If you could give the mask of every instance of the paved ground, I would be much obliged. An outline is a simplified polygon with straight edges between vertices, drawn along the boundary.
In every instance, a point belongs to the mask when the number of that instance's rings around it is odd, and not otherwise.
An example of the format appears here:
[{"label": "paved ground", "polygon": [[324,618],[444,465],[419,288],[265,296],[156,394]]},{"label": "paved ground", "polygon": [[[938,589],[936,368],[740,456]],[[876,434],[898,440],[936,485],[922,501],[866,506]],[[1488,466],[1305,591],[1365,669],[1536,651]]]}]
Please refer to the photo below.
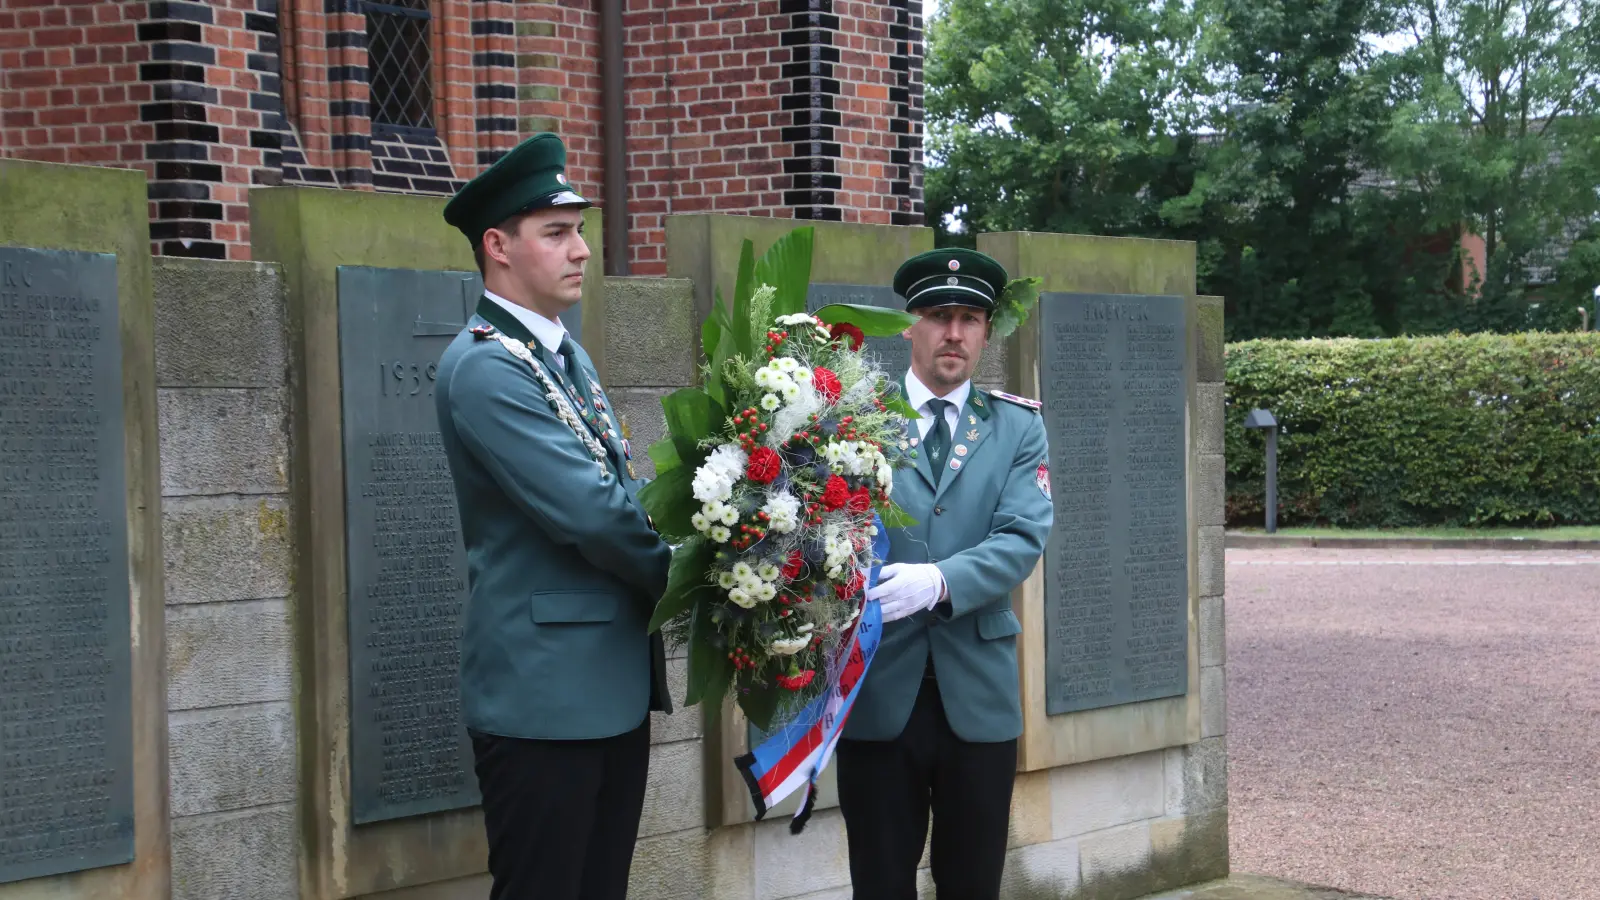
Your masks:
[{"label": "paved ground", "polygon": [[1230,791],[1233,869],[1407,900],[1600,900],[1600,554],[1580,552],[1231,550],[1227,553]]},{"label": "paved ground", "polygon": [[1170,893],[1151,896],[1143,900],[1386,900],[1370,896],[1282,881],[1277,879],[1241,874],[1224,880]]}]

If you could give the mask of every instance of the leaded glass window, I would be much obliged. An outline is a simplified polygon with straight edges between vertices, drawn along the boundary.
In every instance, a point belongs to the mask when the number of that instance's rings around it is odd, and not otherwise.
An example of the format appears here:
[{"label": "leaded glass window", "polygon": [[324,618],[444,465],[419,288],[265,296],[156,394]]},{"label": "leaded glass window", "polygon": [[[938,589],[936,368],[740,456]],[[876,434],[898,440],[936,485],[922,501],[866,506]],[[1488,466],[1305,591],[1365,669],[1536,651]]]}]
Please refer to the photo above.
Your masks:
[{"label": "leaded glass window", "polygon": [[387,126],[392,130],[411,129],[434,130],[432,77],[431,13],[428,0],[386,0],[366,3],[372,121],[375,127]]}]

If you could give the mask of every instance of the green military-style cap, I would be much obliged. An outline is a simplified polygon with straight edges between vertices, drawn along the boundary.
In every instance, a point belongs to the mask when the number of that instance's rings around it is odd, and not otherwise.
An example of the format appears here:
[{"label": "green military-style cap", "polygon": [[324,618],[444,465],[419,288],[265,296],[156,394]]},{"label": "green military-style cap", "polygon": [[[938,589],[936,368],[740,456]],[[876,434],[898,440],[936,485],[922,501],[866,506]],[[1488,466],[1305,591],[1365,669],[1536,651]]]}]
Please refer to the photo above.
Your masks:
[{"label": "green military-style cap", "polygon": [[970,306],[993,312],[1008,281],[1008,275],[1003,266],[991,257],[980,252],[963,248],[949,248],[925,252],[909,259],[900,266],[893,281],[893,290],[906,300],[906,311],[950,305]]},{"label": "green military-style cap", "polygon": [[546,132],[530,137],[465,185],[444,208],[444,217],[449,224],[461,230],[475,247],[481,243],[484,233],[514,215],[554,207],[585,208],[594,205],[571,187],[565,174],[566,152],[563,142],[556,134]]}]

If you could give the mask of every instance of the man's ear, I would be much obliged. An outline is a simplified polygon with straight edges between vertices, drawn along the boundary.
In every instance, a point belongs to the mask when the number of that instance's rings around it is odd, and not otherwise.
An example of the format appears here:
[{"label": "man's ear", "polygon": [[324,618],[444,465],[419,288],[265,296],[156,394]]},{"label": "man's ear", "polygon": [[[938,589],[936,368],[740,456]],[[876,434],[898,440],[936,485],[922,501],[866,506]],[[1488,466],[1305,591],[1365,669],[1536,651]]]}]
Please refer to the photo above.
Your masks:
[{"label": "man's ear", "polygon": [[490,228],[485,232],[482,244],[484,254],[486,261],[491,259],[502,265],[509,266],[509,260],[507,252],[507,242],[505,233],[497,228]]}]

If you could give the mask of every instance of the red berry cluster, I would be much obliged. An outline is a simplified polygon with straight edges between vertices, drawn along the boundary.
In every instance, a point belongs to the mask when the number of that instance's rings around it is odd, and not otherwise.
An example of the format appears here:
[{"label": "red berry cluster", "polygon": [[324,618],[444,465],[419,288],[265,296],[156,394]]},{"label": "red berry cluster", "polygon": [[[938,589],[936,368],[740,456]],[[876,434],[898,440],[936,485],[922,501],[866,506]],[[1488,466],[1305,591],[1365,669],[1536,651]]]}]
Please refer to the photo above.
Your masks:
[{"label": "red berry cluster", "polygon": [[838,435],[843,439],[849,441],[856,441],[859,437],[859,433],[853,426],[854,416],[846,416],[842,418],[837,430]]},{"label": "red berry cluster", "polygon": [[778,349],[789,336],[789,332],[785,330],[768,330],[767,335],[766,353],[769,357],[775,356]]},{"label": "red berry cluster", "polygon": [[743,648],[736,647],[728,653],[728,659],[732,661],[737,670],[751,669],[755,667],[754,663]]},{"label": "red berry cluster", "polygon": [[734,416],[732,422],[738,428],[742,429],[749,428],[737,433],[737,437],[742,448],[748,453],[754,452],[757,446],[761,435],[768,430],[768,425],[760,421],[759,413],[753,406]]},{"label": "red berry cluster", "polygon": [[806,525],[814,527],[822,525],[822,510],[819,504],[815,502],[807,503],[806,512]]}]

